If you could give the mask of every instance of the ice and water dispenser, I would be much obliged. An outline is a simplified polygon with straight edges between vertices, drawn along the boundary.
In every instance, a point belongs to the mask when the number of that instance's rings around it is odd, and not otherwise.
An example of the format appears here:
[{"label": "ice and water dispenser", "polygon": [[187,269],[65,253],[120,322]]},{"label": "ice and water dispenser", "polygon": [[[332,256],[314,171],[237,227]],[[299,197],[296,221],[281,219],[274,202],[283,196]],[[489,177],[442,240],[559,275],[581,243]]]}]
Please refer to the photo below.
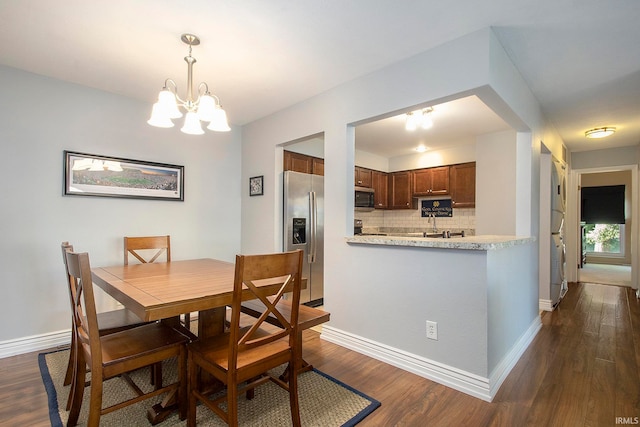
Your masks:
[{"label": "ice and water dispenser", "polygon": [[306,244],[306,218],[293,218],[292,235],[292,244]]}]

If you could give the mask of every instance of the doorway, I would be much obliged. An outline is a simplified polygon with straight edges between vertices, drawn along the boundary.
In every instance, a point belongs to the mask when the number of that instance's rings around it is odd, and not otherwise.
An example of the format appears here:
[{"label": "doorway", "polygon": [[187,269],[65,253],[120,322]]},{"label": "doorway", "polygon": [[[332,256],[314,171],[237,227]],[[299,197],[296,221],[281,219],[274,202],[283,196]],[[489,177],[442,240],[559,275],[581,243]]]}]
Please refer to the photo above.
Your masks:
[{"label": "doorway", "polygon": [[[638,259],[637,255],[638,225],[638,198],[637,194],[638,184],[637,165],[571,170],[568,212],[567,240],[573,244],[567,254],[568,280],[572,282],[584,282],[628,286],[638,290]],[[598,226],[588,225],[582,222],[581,201],[581,189],[585,187],[619,185],[620,183],[627,186],[625,198],[625,224],[621,224],[618,230],[618,242],[609,246],[596,242],[594,229]]]}]

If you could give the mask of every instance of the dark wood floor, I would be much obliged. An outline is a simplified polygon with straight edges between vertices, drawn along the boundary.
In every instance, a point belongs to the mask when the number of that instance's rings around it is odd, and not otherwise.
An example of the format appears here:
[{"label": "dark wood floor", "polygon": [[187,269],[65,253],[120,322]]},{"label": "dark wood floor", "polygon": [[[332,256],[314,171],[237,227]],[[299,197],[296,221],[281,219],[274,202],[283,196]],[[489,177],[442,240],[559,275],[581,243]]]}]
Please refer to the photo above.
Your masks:
[{"label": "dark wood floor", "polygon": [[[543,327],[503,384],[493,403],[488,403],[319,339],[319,333],[306,330],[304,345],[305,358],[317,368],[381,401],[383,405],[359,425],[364,426],[564,426],[616,426],[616,417],[640,418],[640,305],[630,288],[590,284],[570,284],[569,291],[555,312],[545,312],[542,317]],[[38,369],[36,352],[0,360],[0,425],[48,426],[47,400]]]}]

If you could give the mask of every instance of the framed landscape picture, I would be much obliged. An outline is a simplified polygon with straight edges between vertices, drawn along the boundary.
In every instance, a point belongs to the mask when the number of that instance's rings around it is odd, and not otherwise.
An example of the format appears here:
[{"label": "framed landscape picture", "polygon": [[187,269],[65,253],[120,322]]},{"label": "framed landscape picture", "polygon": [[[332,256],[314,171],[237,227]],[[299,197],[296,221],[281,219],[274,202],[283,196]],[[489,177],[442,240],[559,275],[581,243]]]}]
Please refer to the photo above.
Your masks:
[{"label": "framed landscape picture", "polygon": [[88,154],[69,151],[64,151],[64,195],[85,196],[114,197],[184,201],[184,166]]}]

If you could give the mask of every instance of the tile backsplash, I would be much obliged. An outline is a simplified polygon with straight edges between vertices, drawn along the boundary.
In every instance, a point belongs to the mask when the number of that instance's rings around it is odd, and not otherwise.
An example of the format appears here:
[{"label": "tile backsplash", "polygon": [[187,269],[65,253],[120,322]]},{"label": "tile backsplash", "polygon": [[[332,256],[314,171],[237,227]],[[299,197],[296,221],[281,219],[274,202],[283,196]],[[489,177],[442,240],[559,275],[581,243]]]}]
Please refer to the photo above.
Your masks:
[{"label": "tile backsplash", "polygon": [[[433,226],[429,218],[423,218],[419,209],[413,210],[377,210],[370,212],[355,212],[355,218],[362,219],[363,223],[363,228],[367,229],[374,228],[399,228],[417,230],[430,230]],[[463,230],[471,232],[475,230],[475,208],[458,209],[454,208],[452,217],[436,217],[436,223],[438,230]]]}]

